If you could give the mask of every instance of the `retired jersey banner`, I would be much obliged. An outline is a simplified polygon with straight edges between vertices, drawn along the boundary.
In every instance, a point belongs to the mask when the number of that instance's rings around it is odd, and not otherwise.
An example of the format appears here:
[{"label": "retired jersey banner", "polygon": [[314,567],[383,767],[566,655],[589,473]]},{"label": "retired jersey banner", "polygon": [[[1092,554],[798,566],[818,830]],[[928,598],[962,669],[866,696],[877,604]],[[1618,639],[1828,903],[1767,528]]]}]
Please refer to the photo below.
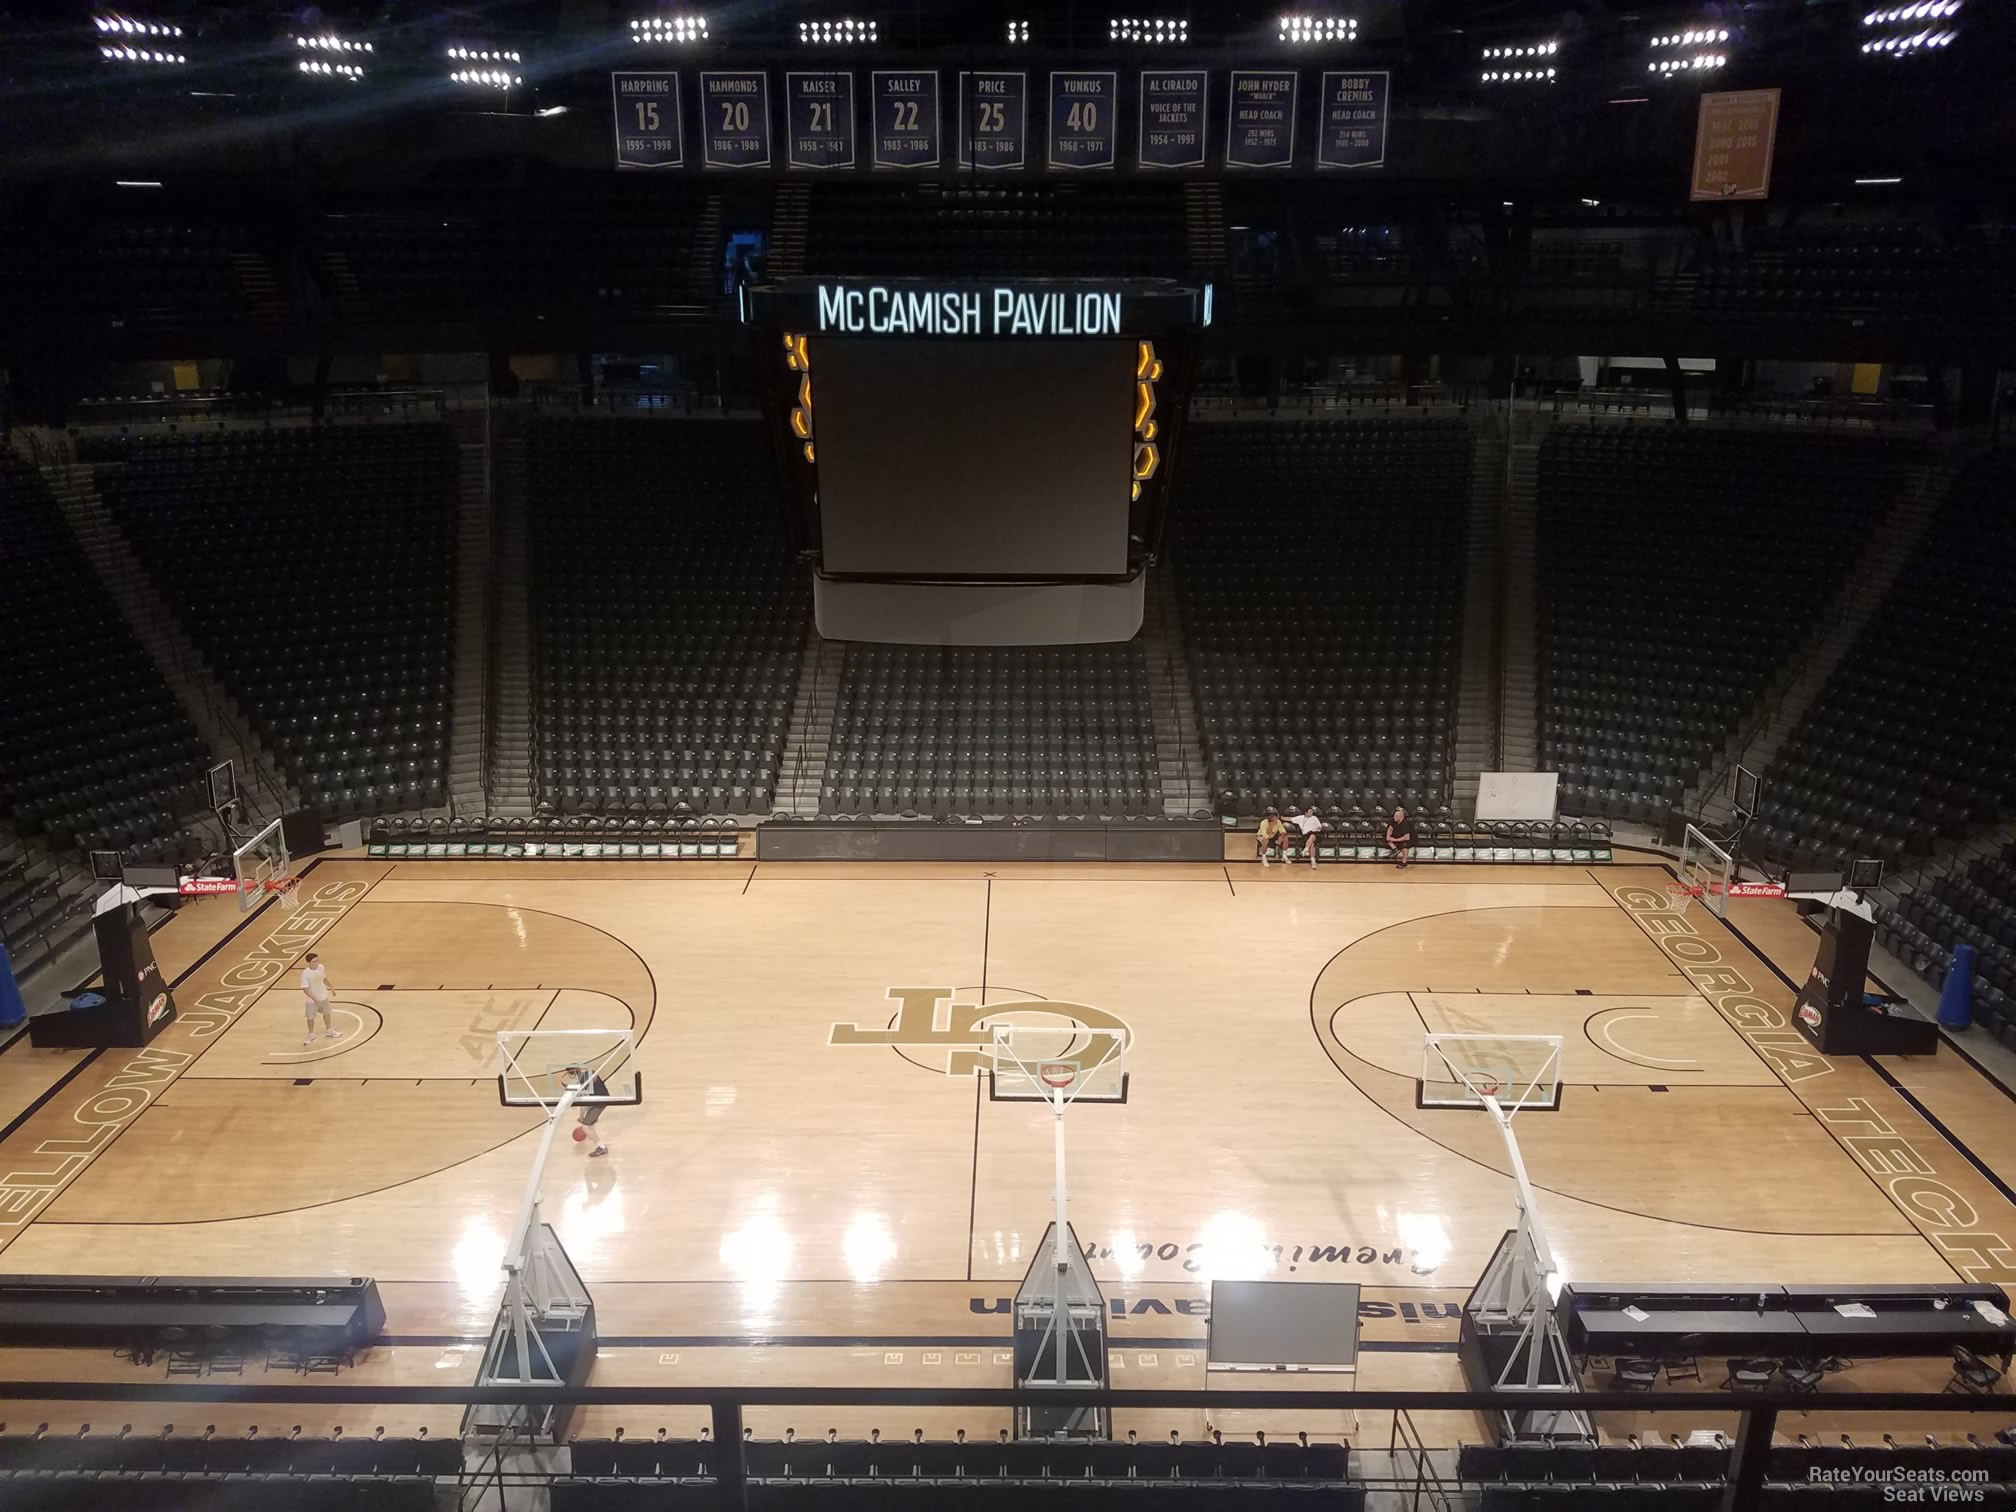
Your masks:
[{"label": "retired jersey banner", "polygon": [[1281,168],[1293,165],[1298,76],[1294,69],[1277,70],[1234,70],[1231,77],[1226,156],[1227,167],[1258,168]]},{"label": "retired jersey banner", "polygon": [[1107,72],[1053,72],[1050,76],[1050,100],[1048,140],[1048,166],[1059,169],[1113,169],[1117,162],[1117,73]]},{"label": "retired jersey banner", "polygon": [[795,169],[853,168],[856,160],[853,75],[845,71],[786,72],[787,165]]},{"label": "retired jersey banner", "polygon": [[873,164],[879,168],[936,167],[940,160],[939,74],[934,70],[901,71],[876,71],[871,74],[873,102]]},{"label": "retired jersey banner", "polygon": [[683,157],[680,81],[677,73],[624,71],[611,74],[617,168],[644,169],[681,166]]},{"label": "retired jersey banner", "polygon": [[769,166],[771,160],[767,73],[760,70],[705,72],[700,73],[701,121],[704,166],[711,168],[745,168]]},{"label": "retired jersey banner", "polygon": [[1325,72],[1322,77],[1322,103],[1317,152],[1318,168],[1358,168],[1384,165],[1390,91],[1390,72]]},{"label": "retired jersey banner", "polygon": [[1768,197],[1781,92],[1776,89],[1704,94],[1700,99],[1691,191],[1691,200],[1761,200]]},{"label": "retired jersey banner", "polygon": [[1027,164],[1027,73],[1003,71],[974,71],[960,73],[959,167],[981,170],[1022,169]]},{"label": "retired jersey banner", "polygon": [[1202,166],[1206,159],[1205,137],[1209,74],[1200,70],[1145,70],[1140,77],[1140,130],[1138,159],[1142,167],[1177,168]]}]

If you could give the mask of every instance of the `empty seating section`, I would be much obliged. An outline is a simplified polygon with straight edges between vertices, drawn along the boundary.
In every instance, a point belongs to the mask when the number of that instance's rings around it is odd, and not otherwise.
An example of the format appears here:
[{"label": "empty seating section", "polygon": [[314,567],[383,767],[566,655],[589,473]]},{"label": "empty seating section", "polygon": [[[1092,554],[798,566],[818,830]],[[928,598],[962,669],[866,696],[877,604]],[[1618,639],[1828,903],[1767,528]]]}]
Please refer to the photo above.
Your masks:
[{"label": "empty seating section", "polygon": [[398,811],[445,802],[446,714],[453,609],[456,458],[447,426],[426,422],[246,429],[87,443],[91,454],[115,464],[99,468],[98,487],[167,602],[308,805],[335,819]]},{"label": "empty seating section", "polygon": [[[1033,1506],[1097,1509],[1143,1501],[1209,1512],[1253,1504],[1279,1512],[1360,1512],[1366,1487],[1353,1480],[1349,1445],[1277,1437],[1263,1441],[1216,1436],[1205,1440],[1174,1442],[1084,1441],[753,1439],[744,1442],[750,1506],[834,1509],[912,1508],[941,1512]],[[711,1442],[660,1438],[577,1440],[570,1446],[573,1477],[553,1484],[553,1512],[641,1512],[647,1508],[712,1508],[723,1466],[721,1447]]]},{"label": "empty seating section", "polygon": [[2009,308],[2003,258],[1992,245],[1945,245],[1931,228],[1906,224],[1826,224],[1766,230],[1748,246],[1705,248],[1698,261],[1692,301],[1697,310],[1750,317],[1829,318],[1852,312],[1894,317],[1983,309],[1985,299]]},{"label": "empty seating section", "polygon": [[1468,431],[1460,421],[1380,420],[1194,424],[1186,433],[1173,506],[1171,551],[1208,775],[1219,802],[1249,816],[1265,806],[1315,805],[1329,817],[1386,812],[1398,803],[1429,817],[1448,812],[1471,463]]},{"label": "empty seating section", "polygon": [[848,647],[838,693],[821,810],[825,813],[970,815],[1045,814],[1117,817],[1162,812],[1145,661],[1139,643],[1058,648],[955,648],[857,645]]},{"label": "empty seating section", "polygon": [[757,421],[569,418],[536,419],[527,435],[528,541],[535,663],[534,783],[541,811],[560,814],[768,813],[799,673],[809,617],[809,581],[786,545],[769,441]]},{"label": "empty seating section", "polygon": [[239,1434],[111,1431],[27,1432],[0,1432],[0,1503],[14,1512],[236,1512],[428,1512],[436,1505],[437,1478],[457,1479],[465,1466],[459,1438],[389,1437],[380,1431],[352,1436],[313,1436],[300,1433]]},{"label": "empty seating section", "polygon": [[59,849],[118,849],[135,859],[193,859],[204,847],[183,821],[203,806],[204,745],[151,659],[102,590],[36,469],[0,453],[0,561],[7,563],[8,613],[17,632],[0,664],[0,813],[16,831]]},{"label": "empty seating section", "polygon": [[1562,812],[1649,821],[1660,819],[1719,754],[1802,636],[1807,635],[1899,492],[1901,466],[1915,454],[1911,442],[1712,429],[1591,424],[1557,427],[1540,454],[1535,591],[1540,645],[1540,768],[1560,771]]},{"label": "empty seating section", "polygon": [[647,186],[611,181],[584,190],[547,186],[496,196],[466,194],[444,198],[436,191],[409,210],[372,209],[324,216],[312,228],[308,254],[315,276],[344,307],[369,312],[436,313],[496,307],[518,314],[611,307],[702,306],[719,299],[718,216],[707,216],[708,191],[653,180]]},{"label": "empty seating section", "polygon": [[2009,563],[2016,560],[2016,460],[1989,455],[1963,470],[1889,594],[1772,764],[1753,837],[1770,853],[1831,863],[1865,855],[1897,861],[1928,854],[1937,838],[1958,839],[1971,826],[1995,821],[2016,806],[2016,707],[1995,682],[2016,657],[2016,595],[2010,591]]},{"label": "empty seating section", "polygon": [[1180,185],[998,185],[961,183],[863,187],[815,185],[811,202],[806,266],[810,272],[870,276],[946,277],[980,275],[1178,276],[1186,270],[1185,210]]},{"label": "empty seating section", "polygon": [[2002,1042],[2016,1049],[2016,845],[2007,845],[1997,856],[1979,859],[1957,873],[1939,877],[1929,887],[1905,897],[1900,905],[1878,904],[1877,940],[1935,986],[1943,986],[1952,963],[1953,947],[1964,943],[1974,947],[1974,1015],[1979,1025]]},{"label": "empty seating section", "polygon": [[[188,215],[138,220],[118,215],[86,216],[80,221],[39,212],[23,215],[15,227],[0,230],[0,274],[24,301],[19,314],[32,319],[35,306],[60,308],[74,326],[158,327],[240,319],[278,312],[278,293],[273,262],[256,239],[264,233],[247,219]],[[0,227],[9,218],[0,210]]]}]

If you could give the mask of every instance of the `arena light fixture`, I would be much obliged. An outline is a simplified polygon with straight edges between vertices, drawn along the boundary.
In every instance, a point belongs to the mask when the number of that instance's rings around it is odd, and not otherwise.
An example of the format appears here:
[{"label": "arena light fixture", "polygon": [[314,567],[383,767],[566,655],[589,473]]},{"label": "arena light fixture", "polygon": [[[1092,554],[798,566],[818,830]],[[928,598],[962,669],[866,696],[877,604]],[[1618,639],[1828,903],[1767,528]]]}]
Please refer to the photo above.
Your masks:
[{"label": "arena light fixture", "polygon": [[1118,42],[1168,45],[1173,44],[1188,44],[1188,18],[1141,18],[1123,17],[1109,19],[1109,40]]},{"label": "arena light fixture", "polygon": [[1962,0],[1920,0],[1912,5],[1886,10],[1871,11],[1862,18],[1862,25],[1867,28],[1930,20],[1940,20],[1957,14],[1962,7]]},{"label": "arena light fixture", "polygon": [[102,60],[117,64],[140,65],[179,65],[188,63],[186,55],[176,51],[137,45],[122,41],[101,43],[99,50]]},{"label": "arena light fixture", "polygon": [[1006,22],[1006,41],[1010,44],[1028,43],[1031,38],[1031,23],[1027,20],[1011,20]]},{"label": "arena light fixture", "polygon": [[872,19],[847,17],[837,19],[800,21],[799,26],[799,42],[809,45],[858,44],[873,44],[879,40],[879,23]]},{"label": "arena light fixture", "polygon": [[518,64],[522,62],[521,54],[516,49],[494,48],[474,48],[459,46],[451,46],[445,50],[448,57],[459,62],[505,63]]},{"label": "arena light fixture", "polygon": [[676,14],[633,19],[630,23],[630,38],[633,44],[660,43],[689,44],[710,40],[709,23],[705,16],[691,14]]},{"label": "arena light fixture", "polygon": [[102,36],[110,38],[126,38],[181,39],[185,33],[179,25],[137,19],[117,13],[101,12],[91,16],[93,27]]},{"label": "arena light fixture", "polygon": [[1702,47],[1729,43],[1732,34],[1725,28],[1691,28],[1684,31],[1653,37],[1649,45],[1653,50]]},{"label": "arena light fixture", "polygon": [[303,59],[298,62],[298,73],[321,77],[340,77],[355,82],[364,77],[364,70],[360,65],[344,62],[334,62],[323,59]]},{"label": "arena light fixture", "polygon": [[1860,50],[1865,54],[1904,56],[1940,50],[1948,47],[1956,40],[1957,32],[1950,30],[1935,30],[1927,29],[1914,33],[1864,42]]},{"label": "arena light fixture", "polygon": [[1557,79],[1557,67],[1554,60],[1561,44],[1557,38],[1528,43],[1490,46],[1481,50],[1486,67],[1480,72],[1480,81],[1487,84],[1529,83],[1550,84]]},{"label": "arena light fixture", "polygon": [[293,38],[297,48],[326,54],[372,53],[374,48],[371,42],[342,37],[332,33],[311,36],[298,34]]},{"label": "arena light fixture", "polygon": [[1903,57],[1932,54],[1949,48],[1957,38],[1957,28],[1949,24],[1962,8],[1963,0],[1918,0],[1915,4],[1871,11],[1862,16],[1861,25],[1864,31],[1882,33],[1862,42],[1859,50],[1863,55]]},{"label": "arena light fixture", "polygon": [[1279,18],[1279,41],[1298,45],[1357,41],[1358,21],[1353,17],[1324,16],[1305,14],[1285,14]]},{"label": "arena light fixture", "polygon": [[523,83],[522,78],[504,69],[488,68],[454,70],[448,75],[452,82],[469,85],[475,85],[507,89]]},{"label": "arena light fixture", "polygon": [[1712,53],[1658,60],[1648,64],[1648,73],[1661,77],[1667,77],[1718,69],[1726,64],[1726,54]]}]

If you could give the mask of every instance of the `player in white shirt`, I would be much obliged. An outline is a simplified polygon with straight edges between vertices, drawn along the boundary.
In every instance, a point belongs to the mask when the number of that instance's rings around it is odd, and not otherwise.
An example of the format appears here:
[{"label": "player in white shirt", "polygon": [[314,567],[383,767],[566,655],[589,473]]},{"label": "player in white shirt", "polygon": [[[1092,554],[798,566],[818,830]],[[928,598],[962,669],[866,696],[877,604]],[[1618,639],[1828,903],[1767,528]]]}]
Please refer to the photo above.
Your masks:
[{"label": "player in white shirt", "polygon": [[313,1045],[317,1037],[315,1031],[316,1020],[319,1014],[327,1039],[340,1039],[340,1033],[334,1030],[331,1018],[331,997],[326,978],[326,969],[315,952],[306,954],[300,980],[306,1017],[307,1035],[304,1044]]},{"label": "player in white shirt", "polygon": [[1311,867],[1318,865],[1316,851],[1318,840],[1324,828],[1324,823],[1312,805],[1301,813],[1290,818],[1289,823],[1297,829],[1303,838],[1303,848]]}]

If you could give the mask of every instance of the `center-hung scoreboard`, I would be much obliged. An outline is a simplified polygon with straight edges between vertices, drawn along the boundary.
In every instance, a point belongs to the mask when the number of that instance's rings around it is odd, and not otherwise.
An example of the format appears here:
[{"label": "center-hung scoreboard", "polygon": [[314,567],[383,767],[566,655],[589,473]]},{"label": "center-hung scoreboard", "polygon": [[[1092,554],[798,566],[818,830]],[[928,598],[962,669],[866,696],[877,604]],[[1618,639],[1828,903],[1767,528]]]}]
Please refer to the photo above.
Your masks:
[{"label": "center-hung scoreboard", "polygon": [[611,74],[616,167],[729,171],[1040,174],[1056,177],[1115,172],[1338,170],[1376,168],[1385,164],[1391,75],[1382,70],[1317,70],[1288,65],[1242,68],[804,68],[762,67],[625,70]]}]

